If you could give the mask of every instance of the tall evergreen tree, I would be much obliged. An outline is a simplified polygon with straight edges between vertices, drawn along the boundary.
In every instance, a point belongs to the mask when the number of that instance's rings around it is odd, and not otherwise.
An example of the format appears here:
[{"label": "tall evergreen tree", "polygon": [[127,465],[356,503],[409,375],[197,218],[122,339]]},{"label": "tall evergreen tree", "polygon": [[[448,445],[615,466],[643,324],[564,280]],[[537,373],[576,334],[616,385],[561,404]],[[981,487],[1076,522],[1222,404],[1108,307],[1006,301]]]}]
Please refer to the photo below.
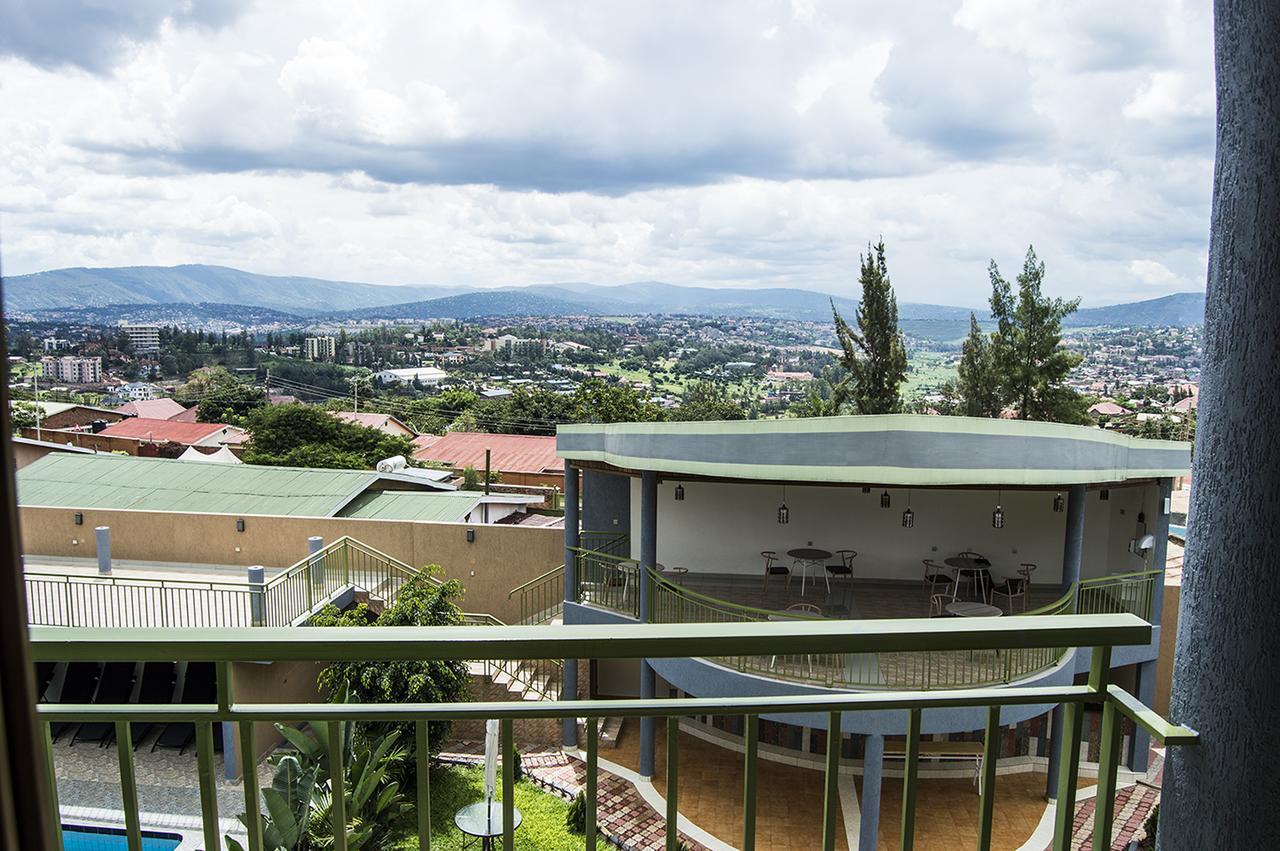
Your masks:
[{"label": "tall evergreen tree", "polygon": [[857,331],[850,327],[831,302],[836,332],[843,351],[840,360],[849,375],[835,387],[832,400],[832,413],[838,413],[844,404],[851,401],[859,414],[876,414],[897,413],[903,409],[899,387],[906,378],[907,358],[904,338],[898,326],[898,310],[887,268],[884,243],[882,239],[865,257],[860,257],[862,297],[856,313]]},{"label": "tall evergreen tree", "polygon": [[970,331],[962,346],[962,354],[958,367],[958,376],[956,387],[959,398],[956,413],[964,416],[994,418],[999,417],[1003,407],[1003,389],[1000,375],[995,364],[995,346],[990,335],[982,331],[975,317],[971,312]]},{"label": "tall evergreen tree", "polygon": [[1016,278],[1018,289],[1016,298],[1009,282],[1002,277],[994,260],[990,264],[989,271],[992,287],[991,308],[999,328],[992,339],[994,362],[1001,378],[1005,401],[1013,405],[1019,419],[1081,423],[1089,422],[1083,398],[1064,383],[1068,374],[1081,358],[1061,347],[1061,321],[1078,308],[1079,298],[1067,301],[1043,296],[1042,289],[1045,267],[1029,245],[1022,272]]}]

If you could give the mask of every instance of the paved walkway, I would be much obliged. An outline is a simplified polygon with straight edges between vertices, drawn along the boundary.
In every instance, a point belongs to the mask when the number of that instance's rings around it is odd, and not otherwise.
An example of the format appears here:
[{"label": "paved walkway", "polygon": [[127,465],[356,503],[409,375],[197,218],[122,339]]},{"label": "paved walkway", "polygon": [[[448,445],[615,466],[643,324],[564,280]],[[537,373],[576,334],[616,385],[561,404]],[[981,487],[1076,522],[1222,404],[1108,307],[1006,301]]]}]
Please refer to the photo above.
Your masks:
[{"label": "paved walkway", "polygon": [[[1164,748],[1154,747],[1152,751],[1152,756],[1146,782],[1132,785],[1118,791],[1116,796],[1111,847],[1116,851],[1125,851],[1130,841],[1145,836],[1144,825],[1153,807],[1159,802],[1164,766]],[[1074,823],[1072,849],[1090,848],[1093,838],[1097,799],[1091,798],[1077,805]]]}]

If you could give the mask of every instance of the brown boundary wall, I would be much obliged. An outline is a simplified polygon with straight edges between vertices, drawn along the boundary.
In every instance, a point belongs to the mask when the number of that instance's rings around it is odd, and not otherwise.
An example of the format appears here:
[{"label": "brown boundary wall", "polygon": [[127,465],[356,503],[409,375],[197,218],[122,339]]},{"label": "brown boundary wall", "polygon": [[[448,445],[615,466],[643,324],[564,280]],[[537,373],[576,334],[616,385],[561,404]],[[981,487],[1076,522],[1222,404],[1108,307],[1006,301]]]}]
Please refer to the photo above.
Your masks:
[{"label": "brown boundary wall", "polygon": [[[318,534],[327,544],[346,535],[416,567],[439,563],[445,577],[458,579],[467,590],[461,604],[464,610],[491,614],[511,624],[519,618],[519,599],[508,599],[509,590],[563,563],[563,529],[541,527],[420,522],[343,518],[321,518],[32,507],[19,508],[23,554],[94,558],[94,526],[110,526],[113,558],[175,563],[259,565],[278,567],[289,566],[307,555],[307,538]],[[244,519],[245,532],[236,532],[236,519]],[[83,513],[83,526],[73,523],[76,511]],[[474,543],[466,542],[468,530],[474,530]]]}]

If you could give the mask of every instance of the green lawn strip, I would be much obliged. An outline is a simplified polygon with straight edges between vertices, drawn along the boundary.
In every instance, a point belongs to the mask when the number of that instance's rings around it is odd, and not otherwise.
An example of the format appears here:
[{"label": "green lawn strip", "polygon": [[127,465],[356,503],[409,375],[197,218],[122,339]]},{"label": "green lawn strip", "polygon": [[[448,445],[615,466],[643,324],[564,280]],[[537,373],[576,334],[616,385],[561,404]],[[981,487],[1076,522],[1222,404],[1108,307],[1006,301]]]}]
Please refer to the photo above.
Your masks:
[{"label": "green lawn strip", "polygon": [[[564,824],[569,802],[540,788],[527,780],[520,780],[515,787],[515,806],[522,813],[523,821],[515,833],[515,847],[527,851],[559,851],[586,847],[583,837],[570,833]],[[454,825],[454,815],[460,808],[483,800],[483,769],[462,766],[436,766],[431,770],[431,819],[433,851],[453,851],[464,848],[464,842],[476,843],[472,847],[479,847],[475,840],[463,835]],[[414,826],[411,822],[405,826],[404,838],[392,847],[397,851],[413,851],[419,847]]]}]

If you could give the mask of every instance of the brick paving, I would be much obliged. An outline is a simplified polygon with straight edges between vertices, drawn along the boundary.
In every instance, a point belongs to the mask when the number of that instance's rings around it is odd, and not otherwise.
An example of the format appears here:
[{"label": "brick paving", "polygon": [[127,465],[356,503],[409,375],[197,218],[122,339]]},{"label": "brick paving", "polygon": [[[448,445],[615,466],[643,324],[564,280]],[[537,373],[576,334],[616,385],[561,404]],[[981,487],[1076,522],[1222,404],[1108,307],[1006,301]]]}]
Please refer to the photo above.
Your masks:
[{"label": "brick paving", "polygon": [[[1146,783],[1139,783],[1121,790],[1116,794],[1111,847],[1114,851],[1125,851],[1131,841],[1145,837],[1143,826],[1153,807],[1159,802],[1164,763],[1164,758],[1162,749],[1153,748]],[[1073,826],[1072,849],[1091,848],[1093,837],[1097,802],[1095,797],[1077,805]]]},{"label": "brick paving", "polygon": [[[650,807],[630,782],[600,768],[597,785],[597,824],[601,835],[611,844],[626,851],[662,851],[665,847],[666,822],[664,816]],[[568,799],[574,798],[585,786],[585,764],[561,752],[531,748],[521,751],[521,761],[526,777],[539,785]],[[483,744],[476,742],[455,742],[437,757],[443,762],[472,765],[483,763]],[[691,851],[707,851],[706,847],[681,832],[680,837]]]}]

